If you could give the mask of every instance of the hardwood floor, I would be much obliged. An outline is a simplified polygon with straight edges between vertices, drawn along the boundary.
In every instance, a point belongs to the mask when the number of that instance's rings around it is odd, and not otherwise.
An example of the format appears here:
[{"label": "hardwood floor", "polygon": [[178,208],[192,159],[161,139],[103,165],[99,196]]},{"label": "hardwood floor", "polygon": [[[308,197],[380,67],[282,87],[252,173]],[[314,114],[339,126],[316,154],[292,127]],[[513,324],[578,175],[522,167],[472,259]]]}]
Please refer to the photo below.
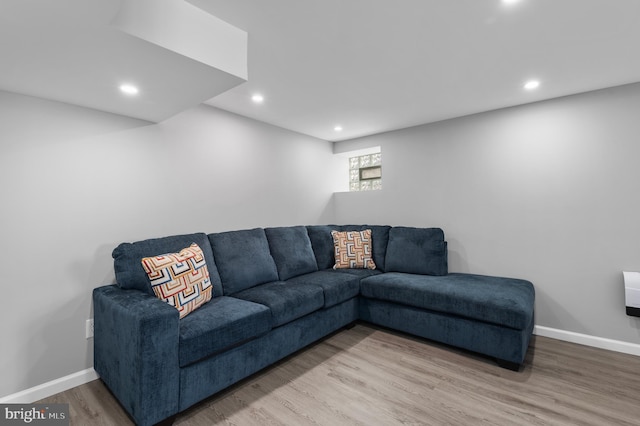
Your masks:
[{"label": "hardwood floor", "polygon": [[[180,414],[174,424],[187,426],[212,425],[328,425],[595,425],[640,425],[640,357],[622,354],[534,336],[522,371],[515,372],[499,368],[492,360],[432,342],[362,324],[348,330],[343,330]],[[96,380],[38,402],[70,403],[71,425],[129,425],[133,424],[100,380]]]}]

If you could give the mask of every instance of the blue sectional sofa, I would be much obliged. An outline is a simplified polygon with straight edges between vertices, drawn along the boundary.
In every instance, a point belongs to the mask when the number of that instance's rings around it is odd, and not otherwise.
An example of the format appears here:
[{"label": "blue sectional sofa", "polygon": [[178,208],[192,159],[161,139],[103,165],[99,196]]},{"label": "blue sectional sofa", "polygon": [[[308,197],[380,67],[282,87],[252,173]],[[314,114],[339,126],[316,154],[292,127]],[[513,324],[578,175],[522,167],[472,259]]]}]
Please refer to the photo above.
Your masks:
[{"label": "blue sectional sofa", "polygon": [[[534,289],[529,281],[448,272],[446,243],[442,229],[357,225],[321,225],[242,230],[210,234],[196,233],[121,244],[113,252],[117,284],[96,288],[93,293],[94,311],[94,369],[137,424],[145,426],[161,422],[170,423],[176,414],[329,334],[360,320],[452,345],[495,358],[501,366],[518,370],[524,359],[533,329]],[[156,297],[141,263],[141,258],[180,251],[194,243],[201,248],[209,273],[212,299],[180,320],[177,309]],[[333,231],[361,231],[371,229],[370,250],[375,269],[335,268]]]}]

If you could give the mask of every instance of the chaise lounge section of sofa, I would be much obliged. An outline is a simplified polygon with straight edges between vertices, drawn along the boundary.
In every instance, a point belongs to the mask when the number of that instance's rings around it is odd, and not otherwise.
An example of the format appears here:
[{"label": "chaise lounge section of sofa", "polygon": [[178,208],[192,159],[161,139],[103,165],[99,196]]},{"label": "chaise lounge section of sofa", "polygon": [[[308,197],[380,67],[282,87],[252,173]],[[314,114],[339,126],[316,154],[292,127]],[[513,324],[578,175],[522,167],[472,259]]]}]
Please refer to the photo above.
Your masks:
[{"label": "chaise lounge section of sofa", "polygon": [[[361,320],[473,351],[495,358],[501,366],[517,370],[524,360],[533,328],[534,287],[526,280],[453,273],[448,273],[446,243],[442,229],[359,225],[318,225],[242,230],[208,234],[201,233],[173,236],[119,245],[113,253],[117,284],[95,288],[94,293],[94,369],[137,424],[145,426],[169,420],[178,413],[306,346],[356,321]],[[140,259],[177,252],[196,243],[201,249],[208,269],[212,299],[181,319],[177,309],[155,296]],[[335,240],[332,231],[370,231],[370,239],[364,246],[371,258],[367,268],[336,268]]]}]

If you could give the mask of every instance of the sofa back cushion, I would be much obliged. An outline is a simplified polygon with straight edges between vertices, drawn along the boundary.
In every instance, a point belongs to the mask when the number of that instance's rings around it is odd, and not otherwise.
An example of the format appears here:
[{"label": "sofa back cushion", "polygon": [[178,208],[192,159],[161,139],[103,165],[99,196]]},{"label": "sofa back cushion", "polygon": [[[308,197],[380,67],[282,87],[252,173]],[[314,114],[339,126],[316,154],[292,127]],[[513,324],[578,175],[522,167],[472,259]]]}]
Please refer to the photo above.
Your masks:
[{"label": "sofa back cushion", "polygon": [[307,230],[311,243],[316,261],[319,270],[331,269],[335,263],[334,246],[333,238],[331,234],[331,230],[341,230],[341,227],[337,225],[315,225],[311,226],[307,226]]},{"label": "sofa back cushion", "polygon": [[308,273],[314,272],[318,270],[316,261],[309,236],[305,227],[300,226],[288,227],[266,228],[265,233],[268,241],[271,254],[275,262],[280,280],[284,280]]},{"label": "sofa back cushion", "polygon": [[362,231],[370,228],[372,232],[372,241],[373,259],[377,269],[385,272],[385,262],[390,226],[382,225],[315,225],[306,227],[309,235],[319,270],[330,269],[335,265],[335,259],[334,242],[331,231]]},{"label": "sofa back cushion", "polygon": [[220,278],[207,235],[203,233],[196,233],[144,240],[132,243],[122,243],[113,250],[114,268],[116,279],[118,286],[124,289],[136,289],[155,296],[149,278],[142,265],[141,260],[146,257],[151,257],[169,253],[178,252],[194,243],[198,245],[202,250],[209,274],[209,278],[213,287],[213,297],[221,296],[223,292]]},{"label": "sofa back cushion", "polygon": [[447,246],[442,229],[434,228],[392,227],[389,232],[389,240],[387,248],[385,268],[386,272],[399,272],[440,276],[448,274]]},{"label": "sofa back cushion", "polygon": [[382,225],[344,225],[340,227],[342,231],[349,231],[353,230],[362,231],[367,229],[371,229],[372,250],[373,250],[372,256],[377,270],[386,271],[386,256],[389,237],[390,226]]},{"label": "sofa back cushion", "polygon": [[210,234],[208,236],[216,259],[224,293],[226,296],[257,285],[273,281],[278,281],[278,271],[269,250],[269,244],[264,230],[260,228],[256,229],[233,231]]}]

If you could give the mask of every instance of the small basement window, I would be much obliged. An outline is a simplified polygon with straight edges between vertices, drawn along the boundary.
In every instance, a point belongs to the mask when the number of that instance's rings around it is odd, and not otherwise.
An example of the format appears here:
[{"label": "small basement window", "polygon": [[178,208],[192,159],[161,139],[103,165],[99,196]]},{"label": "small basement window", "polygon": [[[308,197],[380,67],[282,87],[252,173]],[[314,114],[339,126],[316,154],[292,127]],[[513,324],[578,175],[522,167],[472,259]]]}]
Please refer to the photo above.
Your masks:
[{"label": "small basement window", "polygon": [[382,161],[381,152],[369,154],[349,158],[349,191],[361,191],[378,190],[382,189]]}]

